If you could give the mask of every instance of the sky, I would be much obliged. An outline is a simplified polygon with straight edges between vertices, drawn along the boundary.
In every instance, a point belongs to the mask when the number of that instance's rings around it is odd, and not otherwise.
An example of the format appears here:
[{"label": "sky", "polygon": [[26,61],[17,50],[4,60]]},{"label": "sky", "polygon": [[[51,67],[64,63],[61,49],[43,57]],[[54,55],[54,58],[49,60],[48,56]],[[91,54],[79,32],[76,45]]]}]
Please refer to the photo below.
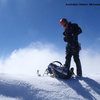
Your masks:
[{"label": "sky", "polygon": [[[99,23],[100,17],[100,6],[66,6],[66,3],[100,3],[99,1],[95,0],[84,0],[84,2],[81,0],[0,0],[0,66],[7,66],[7,68],[11,67],[15,65],[18,67],[27,65],[27,66],[31,66],[30,70],[32,70],[33,62],[32,64],[32,60],[33,58],[34,62],[38,62],[38,58],[40,62],[41,62],[39,66],[42,64],[44,65],[45,62],[40,60],[43,58],[39,59],[39,55],[43,57],[43,53],[45,55],[44,60],[49,59],[48,62],[58,59],[64,62],[65,50],[66,43],[63,40],[63,36],[62,34],[64,30],[59,23],[60,19],[63,18],[67,18],[67,20],[73,22],[71,23],[76,23],[80,26],[82,30],[82,34],[79,35],[79,42],[81,43],[82,49],[82,56],[81,56],[83,63],[84,67],[87,66],[93,66],[96,64],[97,68],[99,66],[100,54],[100,21]],[[87,59],[85,59],[86,58],[90,61],[88,62],[84,61]],[[39,52],[37,52],[33,53],[35,49]],[[12,58],[14,60],[14,64],[12,60]],[[45,51],[47,52],[41,52],[43,51],[41,50]],[[12,57],[13,54],[15,58]],[[19,59],[23,59],[24,60],[19,60]],[[20,61],[20,64],[17,63]],[[25,61],[29,63],[25,63],[25,62]],[[31,57],[29,56],[34,55]],[[16,70],[15,68],[13,71]],[[31,54],[28,53],[31,52]],[[22,53],[19,52],[24,52]],[[23,56],[26,55],[25,57]]]},{"label": "sky", "polygon": [[[64,30],[61,26],[60,27],[59,20],[64,17],[65,18],[66,18],[73,23],[77,23],[82,29],[83,32],[82,33],[79,37],[79,39],[81,43],[83,48],[89,49],[94,49],[99,52],[100,46],[99,47],[100,39],[100,22],[99,24],[100,15],[99,10],[100,12],[100,6],[91,6],[93,7],[87,6],[68,6],[64,5],[68,2],[69,3],[75,2],[76,3],[84,3],[83,1],[79,0],[69,0],[43,0],[13,0],[15,1],[9,0],[0,0],[0,55],[5,55],[10,53],[14,50],[17,49],[22,48],[29,45],[30,43],[35,42],[50,43],[56,45],[59,50],[63,50],[66,43],[64,43],[62,34]],[[86,3],[95,2],[97,2],[97,0],[85,0]]]}]

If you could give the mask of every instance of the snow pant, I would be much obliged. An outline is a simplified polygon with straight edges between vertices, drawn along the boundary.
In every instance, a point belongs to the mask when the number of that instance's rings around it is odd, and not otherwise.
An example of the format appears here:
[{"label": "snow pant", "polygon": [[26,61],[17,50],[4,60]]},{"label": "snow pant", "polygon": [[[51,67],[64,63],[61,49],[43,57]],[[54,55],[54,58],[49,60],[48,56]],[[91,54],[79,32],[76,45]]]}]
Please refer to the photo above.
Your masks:
[{"label": "snow pant", "polygon": [[65,65],[64,65],[67,69],[68,71],[70,68],[71,59],[72,55],[76,64],[76,68],[77,74],[78,76],[82,76],[82,72],[81,63],[79,57],[79,52],[81,48],[79,45],[75,47],[68,45],[67,44],[66,51],[66,55],[65,59],[66,57]]}]

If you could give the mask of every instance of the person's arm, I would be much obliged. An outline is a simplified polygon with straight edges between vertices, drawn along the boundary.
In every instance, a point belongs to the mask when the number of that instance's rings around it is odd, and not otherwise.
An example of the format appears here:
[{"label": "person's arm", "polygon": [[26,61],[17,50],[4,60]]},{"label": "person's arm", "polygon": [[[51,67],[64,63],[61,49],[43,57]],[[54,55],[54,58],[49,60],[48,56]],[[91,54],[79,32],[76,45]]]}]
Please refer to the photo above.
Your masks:
[{"label": "person's arm", "polygon": [[82,34],[82,31],[80,27],[76,24],[73,24],[73,33],[76,33],[74,34],[79,35],[81,32]]}]

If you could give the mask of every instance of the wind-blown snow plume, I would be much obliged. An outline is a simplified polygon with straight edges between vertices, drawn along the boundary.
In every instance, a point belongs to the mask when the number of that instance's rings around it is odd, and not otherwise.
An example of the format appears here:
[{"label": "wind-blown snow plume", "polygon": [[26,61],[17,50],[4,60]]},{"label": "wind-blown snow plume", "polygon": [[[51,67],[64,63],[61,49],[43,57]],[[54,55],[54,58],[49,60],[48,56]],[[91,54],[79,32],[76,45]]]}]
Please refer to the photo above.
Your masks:
[{"label": "wind-blown snow plume", "polygon": [[43,73],[47,67],[49,63],[55,60],[58,60],[63,61],[63,59],[62,54],[61,54],[56,51],[55,52],[55,47],[53,45],[49,44],[34,43],[28,46],[28,47],[16,50],[13,51],[9,57],[4,60],[1,59],[0,66],[0,72],[3,73],[19,74],[34,75],[36,74],[36,70],[38,69]]},{"label": "wind-blown snow plume", "polygon": [[[43,73],[47,67],[49,63],[51,63],[53,61],[58,60],[62,62],[63,64],[65,60],[65,57],[64,52],[60,52],[54,45],[50,44],[34,43],[32,43],[32,44],[25,48],[21,48],[17,50],[14,50],[10,55],[10,56],[5,59],[5,60],[1,58],[0,61],[0,73],[4,73],[17,74],[34,75],[36,75],[36,71],[39,69],[41,74],[42,73]],[[91,75],[100,73],[100,66],[99,68],[100,62],[100,54],[93,54],[91,51],[87,50],[82,50],[80,54],[80,56],[82,64],[83,74],[91,74]],[[74,66],[75,69],[75,63],[73,63],[73,60],[71,66]]]},{"label": "wind-blown snow plume", "polygon": [[94,52],[96,51],[91,50],[87,49],[89,50],[83,50],[81,53],[81,58],[82,62],[83,72],[86,74],[94,75],[98,75],[99,74],[100,76],[100,53]]}]

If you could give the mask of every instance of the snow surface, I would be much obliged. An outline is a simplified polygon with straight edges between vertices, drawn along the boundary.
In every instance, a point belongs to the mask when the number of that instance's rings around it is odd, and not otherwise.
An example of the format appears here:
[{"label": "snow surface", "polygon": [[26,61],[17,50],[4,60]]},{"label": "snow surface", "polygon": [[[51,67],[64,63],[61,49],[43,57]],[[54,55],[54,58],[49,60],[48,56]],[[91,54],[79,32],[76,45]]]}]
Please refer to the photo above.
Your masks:
[{"label": "snow surface", "polygon": [[22,76],[6,74],[0,74],[0,100],[100,100],[100,80],[99,75],[94,78],[88,77],[79,78],[75,79],[73,78],[68,80],[58,79],[52,78],[48,76],[41,77],[31,76]]}]

